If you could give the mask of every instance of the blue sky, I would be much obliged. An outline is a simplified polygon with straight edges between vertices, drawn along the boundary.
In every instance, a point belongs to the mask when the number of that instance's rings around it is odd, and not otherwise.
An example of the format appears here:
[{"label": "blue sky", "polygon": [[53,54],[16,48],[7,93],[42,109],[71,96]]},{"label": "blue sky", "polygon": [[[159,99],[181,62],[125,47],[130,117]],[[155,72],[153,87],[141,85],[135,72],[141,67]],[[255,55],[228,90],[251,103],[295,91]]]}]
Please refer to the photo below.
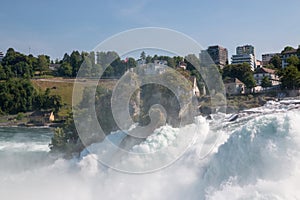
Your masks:
[{"label": "blue sky", "polygon": [[281,1],[273,0],[197,0],[185,1],[145,0],[109,0],[105,1],[99,0],[82,1],[70,0],[6,0],[0,2],[0,17],[1,21],[0,36],[0,51],[5,51],[10,47],[27,54],[29,50],[34,54],[48,54],[53,59],[62,57],[65,52],[71,52],[72,50],[89,51],[106,38],[123,31],[134,28],[151,26],[169,28],[182,32],[193,38],[204,47],[211,45],[218,44],[228,48],[230,54],[234,54],[236,45],[251,44],[256,47],[257,58],[261,58],[261,53],[279,52],[287,45],[297,47],[300,42],[300,28],[299,24],[300,14],[300,0],[290,0]]}]

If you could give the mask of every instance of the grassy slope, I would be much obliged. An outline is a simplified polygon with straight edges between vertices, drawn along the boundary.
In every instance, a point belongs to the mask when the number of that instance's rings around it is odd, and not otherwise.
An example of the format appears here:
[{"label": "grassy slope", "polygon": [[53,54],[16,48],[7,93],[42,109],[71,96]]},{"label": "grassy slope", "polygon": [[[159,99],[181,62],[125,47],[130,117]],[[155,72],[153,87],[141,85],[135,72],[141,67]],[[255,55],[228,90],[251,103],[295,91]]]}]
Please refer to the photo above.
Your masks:
[{"label": "grassy slope", "polygon": [[[54,94],[62,96],[62,100],[65,105],[61,110],[59,114],[61,116],[65,116],[71,108],[72,106],[72,96],[74,83],[74,79],[52,78],[48,79],[33,79],[31,80],[35,88],[40,91],[43,92],[48,88],[50,88],[51,94]],[[99,83],[102,87],[109,89],[113,89],[114,85],[116,84],[116,80],[100,80]],[[95,84],[95,81],[82,81],[79,85],[79,94],[82,94],[85,85],[88,85]],[[76,104],[80,102],[82,98],[81,99],[82,95],[79,95],[80,97],[76,99]]]}]

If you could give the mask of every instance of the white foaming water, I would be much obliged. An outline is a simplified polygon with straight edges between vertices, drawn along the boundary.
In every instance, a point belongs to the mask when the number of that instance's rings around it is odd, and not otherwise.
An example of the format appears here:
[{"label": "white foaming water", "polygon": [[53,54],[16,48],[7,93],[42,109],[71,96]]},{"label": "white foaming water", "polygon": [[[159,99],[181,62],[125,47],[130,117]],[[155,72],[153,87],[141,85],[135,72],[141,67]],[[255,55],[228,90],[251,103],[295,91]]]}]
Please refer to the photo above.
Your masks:
[{"label": "white foaming water", "polygon": [[[292,110],[283,112],[257,116],[251,118],[252,115],[247,116],[246,120],[240,119],[230,124],[226,124],[225,128],[214,128],[208,129],[208,124],[203,118],[199,117],[197,123],[178,129],[166,126],[156,130],[153,135],[139,145],[134,146],[132,151],[139,152],[152,152],[170,145],[179,145],[177,138],[183,138],[186,131],[197,129],[198,138],[182,157],[170,166],[154,172],[145,174],[130,174],[119,172],[104,166],[96,160],[99,155],[82,152],[81,157],[70,160],[59,159],[40,166],[23,170],[9,170],[0,164],[0,199],[24,199],[38,200],[57,199],[71,200],[125,199],[225,199],[300,199],[300,193],[296,188],[300,183],[300,110]],[[116,133],[109,136],[111,141],[118,145],[125,136],[120,133]],[[128,160],[124,157],[121,162],[139,165],[143,165],[150,160]],[[109,151],[105,143],[95,144],[90,147],[100,151]],[[2,157],[0,162],[6,161],[9,157]],[[37,164],[29,160],[32,167]],[[216,145],[214,138],[218,138]],[[27,163],[26,158],[22,162]],[[206,152],[211,152],[206,156]]]},{"label": "white foaming water", "polygon": [[49,151],[49,145],[48,143],[40,142],[26,142],[22,143],[18,142],[0,142],[0,151],[13,151],[17,152],[28,151]]}]

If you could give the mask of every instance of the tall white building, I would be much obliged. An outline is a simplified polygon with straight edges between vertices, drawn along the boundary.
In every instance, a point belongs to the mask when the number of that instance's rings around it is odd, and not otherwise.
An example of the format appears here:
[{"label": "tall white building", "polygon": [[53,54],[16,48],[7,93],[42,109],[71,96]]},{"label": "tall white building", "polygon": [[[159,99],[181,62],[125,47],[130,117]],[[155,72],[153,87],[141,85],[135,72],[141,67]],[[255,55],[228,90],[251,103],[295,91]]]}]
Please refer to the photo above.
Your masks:
[{"label": "tall white building", "polygon": [[245,46],[240,46],[236,48],[236,55],[233,55],[232,58],[232,63],[230,64],[240,64],[247,63],[252,67],[250,68],[254,71],[256,67],[255,49],[254,48],[252,45],[243,45]]}]

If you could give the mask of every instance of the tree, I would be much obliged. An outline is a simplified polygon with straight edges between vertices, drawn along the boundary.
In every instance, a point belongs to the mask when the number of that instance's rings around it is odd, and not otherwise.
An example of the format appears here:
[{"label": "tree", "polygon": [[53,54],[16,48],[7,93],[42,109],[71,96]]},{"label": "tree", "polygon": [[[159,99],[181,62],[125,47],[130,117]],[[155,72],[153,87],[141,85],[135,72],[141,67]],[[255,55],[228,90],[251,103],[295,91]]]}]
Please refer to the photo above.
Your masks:
[{"label": "tree", "polygon": [[0,80],[5,80],[6,78],[6,74],[4,69],[2,65],[1,64],[0,62]]},{"label": "tree", "polygon": [[14,51],[14,49],[13,48],[9,48],[7,51],[7,52],[2,61],[2,64],[6,74],[6,79],[8,79],[14,77],[21,77],[28,78],[32,77],[33,73],[33,67],[34,61],[33,63],[32,54],[31,56],[27,56],[18,52]]},{"label": "tree", "polygon": [[91,77],[96,77],[101,78],[99,77],[102,72],[102,68],[100,64],[93,64],[91,71]]},{"label": "tree", "polygon": [[84,56],[84,59],[81,65],[81,67],[80,76],[84,77],[88,77],[91,76],[93,64],[92,63],[89,56]]},{"label": "tree", "polygon": [[63,63],[62,63],[60,67],[58,69],[58,74],[59,76],[70,77],[72,76],[72,68],[70,64],[66,62],[65,62]]},{"label": "tree", "polygon": [[61,62],[63,63],[64,62],[70,63],[70,56],[66,53],[65,53],[63,58]]},{"label": "tree", "polygon": [[281,79],[280,79],[282,83],[282,88],[285,89],[296,89],[300,87],[300,73],[296,67],[294,66],[289,66],[285,68],[284,68],[281,73]]},{"label": "tree", "polygon": [[60,152],[58,151],[65,151],[66,149],[67,141],[68,143],[66,135],[63,129],[58,127],[58,128],[55,129],[53,137],[51,139],[51,144],[50,142],[49,146],[52,151]]},{"label": "tree", "polygon": [[242,79],[246,86],[246,87],[250,89],[255,87],[256,86],[256,82],[253,75],[253,72],[252,71],[250,72],[245,73],[243,78]]},{"label": "tree", "polygon": [[298,67],[300,64],[300,59],[295,55],[290,56],[287,60],[288,64],[291,65]]},{"label": "tree", "polygon": [[242,64],[232,65],[228,65],[223,68],[223,79],[227,77],[236,78],[237,78],[245,84],[247,88],[251,88],[255,87],[256,83],[253,75],[253,71],[252,71],[250,66],[248,63],[244,63]]},{"label": "tree", "polygon": [[282,68],[281,67],[282,62],[280,56],[278,55],[276,55],[272,57],[269,63],[273,65],[274,67],[274,68],[278,69]]},{"label": "tree", "polygon": [[57,95],[52,95],[50,94],[50,90],[51,89],[47,88],[44,93],[41,93],[36,96],[34,104],[36,109],[52,109],[53,111],[57,113],[62,106],[63,105],[62,102],[61,96]]},{"label": "tree", "polygon": [[152,61],[152,57],[149,55],[148,54],[145,60],[146,64],[153,62]]},{"label": "tree", "polygon": [[296,50],[294,48],[290,46],[286,46],[282,52],[280,53],[288,52],[286,51]]},{"label": "tree", "polygon": [[272,85],[272,83],[269,78],[270,77],[264,76],[262,80],[261,85],[263,88],[271,87]]},{"label": "tree", "polygon": [[70,56],[70,64],[72,68],[72,76],[75,77],[76,77],[79,69],[83,61],[83,57],[85,56],[81,55],[80,54],[78,51],[73,51]]},{"label": "tree", "polygon": [[140,59],[145,60],[146,60],[146,54],[143,50],[140,55]]},{"label": "tree", "polygon": [[131,68],[132,68],[136,67],[137,63],[136,63],[135,59],[130,57],[131,58],[128,58],[126,65],[128,69]]},{"label": "tree", "polygon": [[66,154],[64,155],[70,156],[75,152],[79,152],[83,150],[84,146],[81,141],[80,139],[74,122],[73,113],[70,112],[65,122],[61,128],[57,128],[54,130],[54,134],[49,145],[51,152],[62,152]]},{"label": "tree", "polygon": [[47,71],[50,63],[50,60],[48,56],[44,55],[39,55],[37,59],[37,70],[40,70],[38,71],[43,72]]},{"label": "tree", "polygon": [[34,100],[36,96],[36,92],[30,81],[26,79],[15,78],[11,78],[5,82],[1,82],[0,85],[0,109],[4,112],[11,114],[16,114],[20,112],[25,112],[30,111],[34,109]]}]

